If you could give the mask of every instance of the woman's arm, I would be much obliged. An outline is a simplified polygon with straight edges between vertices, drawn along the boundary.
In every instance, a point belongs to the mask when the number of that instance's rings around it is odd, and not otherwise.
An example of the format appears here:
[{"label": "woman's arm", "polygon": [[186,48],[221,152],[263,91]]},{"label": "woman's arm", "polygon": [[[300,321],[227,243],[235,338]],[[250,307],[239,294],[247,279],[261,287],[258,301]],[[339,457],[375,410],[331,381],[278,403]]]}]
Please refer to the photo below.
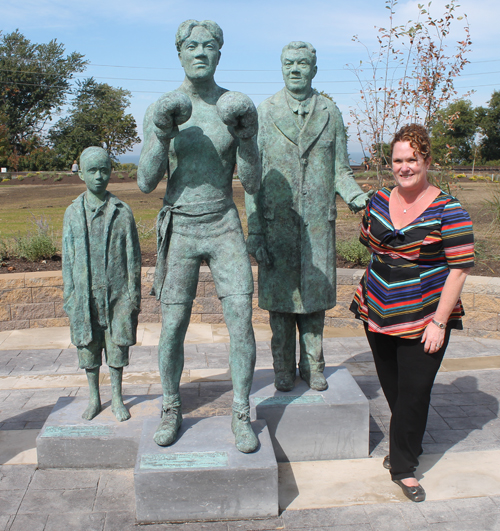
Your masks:
[{"label": "woman's arm", "polygon": [[[459,298],[467,276],[472,268],[459,269],[461,268],[452,268],[445,282],[435,314],[434,318],[437,322],[447,324],[449,317]],[[431,322],[426,328],[422,336],[422,343],[425,343],[424,350],[431,354],[437,352],[441,347],[443,343],[445,334],[445,329],[440,328]]]}]

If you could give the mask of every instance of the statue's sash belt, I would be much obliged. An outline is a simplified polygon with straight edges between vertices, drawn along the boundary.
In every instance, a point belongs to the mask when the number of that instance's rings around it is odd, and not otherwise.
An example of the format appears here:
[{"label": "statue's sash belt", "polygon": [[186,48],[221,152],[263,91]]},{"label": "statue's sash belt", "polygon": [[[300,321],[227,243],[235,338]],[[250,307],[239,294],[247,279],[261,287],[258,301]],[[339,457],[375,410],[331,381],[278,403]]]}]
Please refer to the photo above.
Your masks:
[{"label": "statue's sash belt", "polygon": [[151,294],[156,296],[159,300],[167,270],[166,265],[166,261],[168,253],[169,239],[168,231],[172,220],[172,215],[176,213],[194,217],[220,212],[226,209],[234,203],[231,197],[213,201],[209,201],[185,204],[165,205],[160,211],[157,217],[157,259],[153,284]]}]

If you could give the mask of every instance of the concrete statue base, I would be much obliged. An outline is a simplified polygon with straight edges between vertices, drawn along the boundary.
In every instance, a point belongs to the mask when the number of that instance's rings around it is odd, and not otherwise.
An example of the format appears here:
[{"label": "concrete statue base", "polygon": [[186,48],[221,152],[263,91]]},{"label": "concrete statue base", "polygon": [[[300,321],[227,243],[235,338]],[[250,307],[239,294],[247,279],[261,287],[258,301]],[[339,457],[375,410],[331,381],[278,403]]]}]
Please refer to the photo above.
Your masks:
[{"label": "concrete statue base", "polygon": [[152,439],[159,419],[145,421],[134,474],[137,520],[139,524],[166,522],[203,521],[269,517],[278,515],[278,470],[269,433],[264,421],[257,421],[252,424],[259,441],[259,448],[252,454],[243,454],[236,449],[231,428],[231,417],[184,418],[177,441],[169,447],[158,447]]},{"label": "concrete statue base", "polygon": [[59,398],[36,440],[39,468],[132,468],[135,464],[144,418],[159,418],[160,404],[158,397],[153,395],[124,396],[124,402],[131,415],[130,420],[118,422],[111,411],[110,403],[103,403],[103,411],[91,421],[82,419],[82,415],[88,404],[88,398],[66,397]]},{"label": "concrete statue base", "polygon": [[284,462],[345,459],[369,457],[369,408],[368,401],[346,367],[326,367],[324,373],[329,385],[328,390],[321,392],[311,390],[299,377],[293,390],[289,392],[278,392],[274,386],[274,370],[256,370],[254,377],[250,399],[252,419],[262,419],[267,422],[277,461]]}]

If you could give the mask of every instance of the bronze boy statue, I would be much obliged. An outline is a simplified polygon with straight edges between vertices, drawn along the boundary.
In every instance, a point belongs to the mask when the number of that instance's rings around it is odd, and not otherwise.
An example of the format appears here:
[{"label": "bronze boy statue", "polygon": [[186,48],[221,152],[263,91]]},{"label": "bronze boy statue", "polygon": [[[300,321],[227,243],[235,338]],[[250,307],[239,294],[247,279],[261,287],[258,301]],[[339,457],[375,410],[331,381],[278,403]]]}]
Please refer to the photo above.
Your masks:
[{"label": "bronze boy statue", "polygon": [[81,153],[79,177],[86,183],[87,191],[80,195],[66,210],[63,228],[63,258],[62,269],[64,285],[64,309],[69,317],[72,343],[77,347],[80,368],[85,369],[88,378],[90,395],[89,403],[82,417],[91,421],[102,409],[99,392],[99,369],[102,363],[102,350],[104,350],[110,374],[112,393],[112,411],[118,421],[129,420],[130,415],[123,402],[122,393],[122,370],[129,362],[128,347],[136,343],[136,333],[141,294],[141,254],[136,226],[130,207],[106,190],[111,172],[111,161],[106,151],[99,147],[89,147]]}]

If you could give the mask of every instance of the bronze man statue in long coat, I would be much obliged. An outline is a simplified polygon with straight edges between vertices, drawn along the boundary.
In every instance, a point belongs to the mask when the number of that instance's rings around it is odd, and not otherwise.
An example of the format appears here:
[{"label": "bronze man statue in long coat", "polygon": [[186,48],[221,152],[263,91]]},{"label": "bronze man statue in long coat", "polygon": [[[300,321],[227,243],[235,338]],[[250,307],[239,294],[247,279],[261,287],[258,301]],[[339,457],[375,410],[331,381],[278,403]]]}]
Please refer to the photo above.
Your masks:
[{"label": "bronze man statue in long coat", "polygon": [[300,345],[300,375],[312,389],[323,390],[328,386],[323,374],[324,364],[322,345],[325,311],[336,305],[336,263],[335,242],[336,194],[340,195],[354,212],[364,208],[369,196],[362,191],[355,181],[348,160],[345,131],[340,112],[335,104],[312,89],[311,84],[316,72],[316,52],[310,43],[293,42],[284,47],[281,58],[285,87],[258,107],[259,123],[258,142],[262,163],[262,184],[259,192],[253,196],[246,195],[249,234],[246,247],[259,263],[259,307],[270,311],[270,324],[273,332],[272,345],[276,389],[286,391],[293,389],[296,371],[295,350],[296,325],[299,329]]}]

